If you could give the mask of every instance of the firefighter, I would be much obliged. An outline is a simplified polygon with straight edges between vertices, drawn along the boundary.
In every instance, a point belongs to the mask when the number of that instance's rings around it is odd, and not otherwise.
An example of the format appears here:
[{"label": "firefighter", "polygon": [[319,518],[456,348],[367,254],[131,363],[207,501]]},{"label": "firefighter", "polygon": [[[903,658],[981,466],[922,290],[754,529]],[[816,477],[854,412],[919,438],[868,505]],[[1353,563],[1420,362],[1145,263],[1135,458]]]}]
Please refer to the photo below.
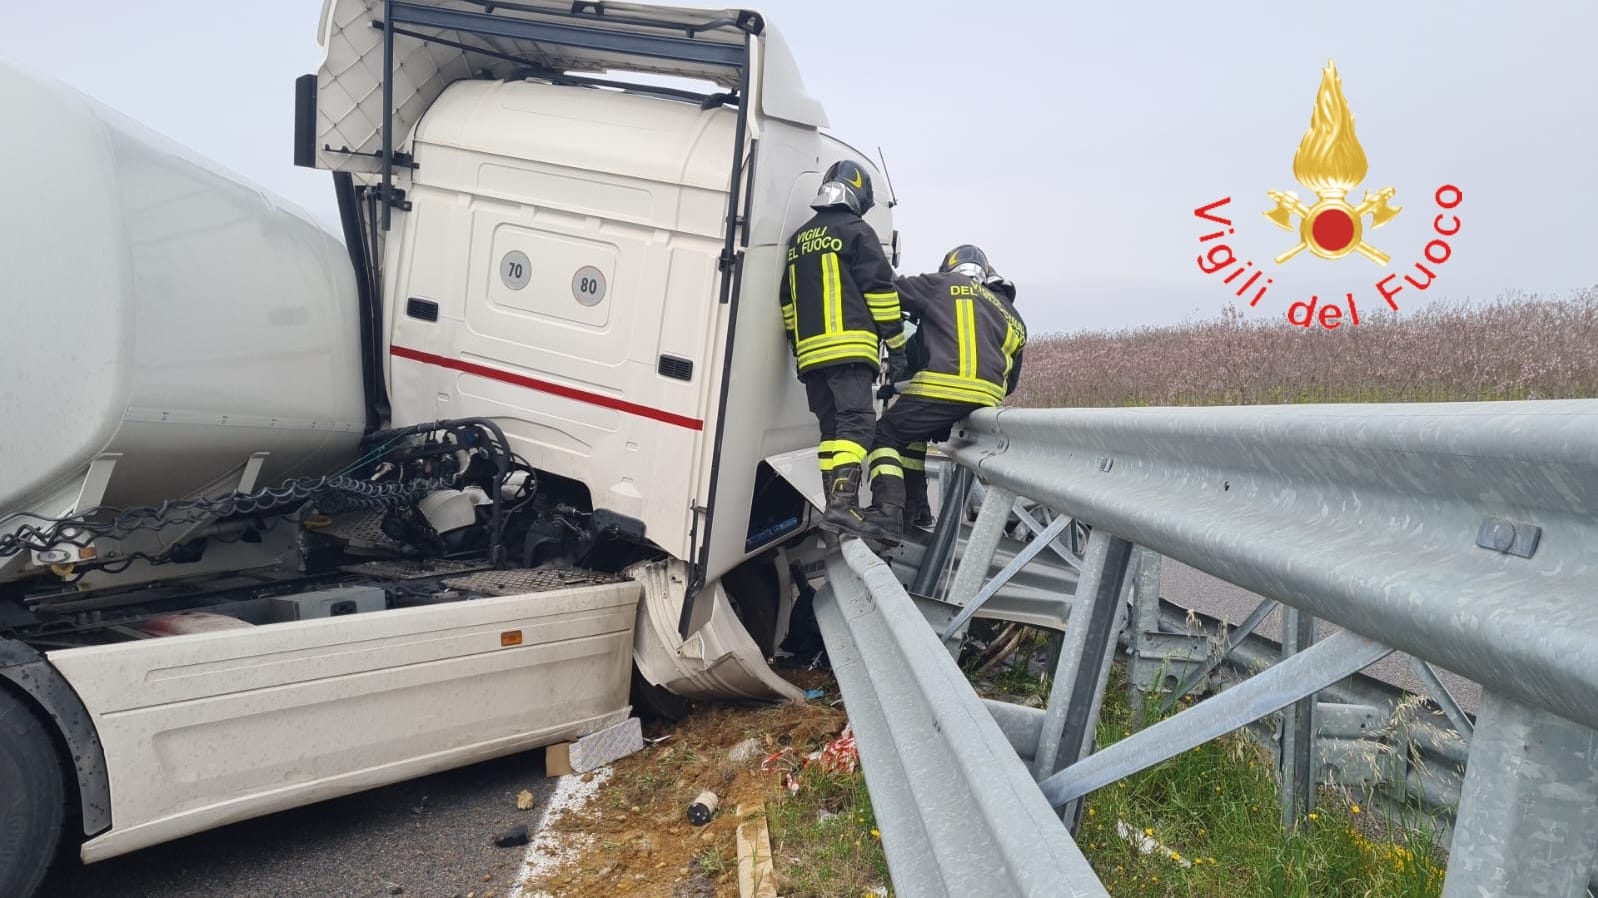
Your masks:
[{"label": "firefighter", "polygon": [[1025,327],[1013,304],[1014,286],[997,276],[980,248],[964,244],[947,253],[937,273],[898,278],[895,283],[906,314],[918,321],[927,360],[876,426],[869,459],[873,504],[865,513],[862,535],[893,544],[902,539],[906,524],[907,478],[918,474],[924,491],[925,443],[930,439],[946,439],[951,426],[978,408],[998,406],[1019,383],[1021,355],[1027,338]]},{"label": "firefighter", "polygon": [[861,218],[874,205],[870,176],[856,163],[845,160],[834,163],[825,173],[820,190],[810,206],[817,212],[790,237],[779,293],[783,321],[800,380],[805,384],[809,406],[820,424],[819,463],[828,499],[823,521],[832,528],[860,532],[863,511],[856,506],[867,450],[875,426],[874,387],[886,345],[890,378],[902,377],[906,369],[903,326],[893,270],[874,229]]}]

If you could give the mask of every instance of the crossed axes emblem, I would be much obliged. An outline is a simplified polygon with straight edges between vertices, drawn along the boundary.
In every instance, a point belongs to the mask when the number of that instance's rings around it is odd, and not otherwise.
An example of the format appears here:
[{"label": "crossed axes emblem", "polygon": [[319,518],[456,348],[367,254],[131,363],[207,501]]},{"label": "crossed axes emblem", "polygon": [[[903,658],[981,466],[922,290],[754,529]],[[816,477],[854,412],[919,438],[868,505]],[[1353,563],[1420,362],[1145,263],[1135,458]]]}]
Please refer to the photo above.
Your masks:
[{"label": "crossed axes emblem", "polygon": [[[1349,205],[1344,199],[1343,191],[1329,189],[1321,192],[1315,205],[1307,208],[1293,191],[1268,191],[1268,196],[1277,203],[1276,208],[1263,214],[1283,230],[1300,232],[1300,243],[1274,259],[1279,264],[1284,263],[1307,248],[1320,257],[1330,259],[1339,258],[1351,252],[1358,252],[1380,265],[1386,265],[1391,258],[1362,239],[1362,220],[1366,214],[1371,214],[1371,229],[1380,227],[1399,214],[1403,208],[1387,205],[1397,191],[1392,187],[1385,187],[1373,195],[1367,190],[1364,198],[1357,207]],[[1334,235],[1340,230],[1349,234],[1343,246],[1324,246],[1317,238],[1317,225],[1329,215]],[[1296,228],[1291,220],[1296,214],[1301,220]],[[1337,218],[1345,219],[1342,223],[1335,222]]]}]

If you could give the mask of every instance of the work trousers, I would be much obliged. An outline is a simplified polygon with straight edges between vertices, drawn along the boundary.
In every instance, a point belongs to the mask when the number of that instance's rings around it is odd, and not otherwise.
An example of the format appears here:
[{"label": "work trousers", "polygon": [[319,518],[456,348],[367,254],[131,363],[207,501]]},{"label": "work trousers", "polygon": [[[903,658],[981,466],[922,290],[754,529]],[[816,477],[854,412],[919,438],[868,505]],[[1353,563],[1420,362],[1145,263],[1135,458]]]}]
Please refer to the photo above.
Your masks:
[{"label": "work trousers", "polygon": [[946,438],[952,426],[983,405],[950,402],[914,396],[900,396],[877,423],[869,457],[873,508],[895,507],[901,509],[905,508],[907,493],[906,479],[913,475],[920,478],[919,490],[924,503],[926,440]]},{"label": "work trousers", "polygon": [[867,454],[866,445],[872,438],[876,417],[873,401],[877,371],[863,364],[844,364],[813,370],[803,376],[810,410],[816,415],[820,429],[818,458],[824,484],[837,479],[833,474],[846,475],[851,467],[858,469],[864,462]]}]

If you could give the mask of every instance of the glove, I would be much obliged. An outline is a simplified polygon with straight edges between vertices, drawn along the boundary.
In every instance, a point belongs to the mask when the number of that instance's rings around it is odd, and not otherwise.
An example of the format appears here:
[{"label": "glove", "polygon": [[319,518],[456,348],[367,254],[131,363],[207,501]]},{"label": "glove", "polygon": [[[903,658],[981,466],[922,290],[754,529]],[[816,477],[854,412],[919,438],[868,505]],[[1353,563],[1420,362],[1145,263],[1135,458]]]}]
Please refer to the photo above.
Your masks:
[{"label": "glove", "polygon": [[896,394],[896,387],[893,381],[889,381],[878,388],[876,395],[877,400],[887,400]]},{"label": "glove", "polygon": [[890,349],[887,358],[887,379],[889,383],[896,383],[907,378],[911,372],[907,355],[902,349],[894,350]]}]

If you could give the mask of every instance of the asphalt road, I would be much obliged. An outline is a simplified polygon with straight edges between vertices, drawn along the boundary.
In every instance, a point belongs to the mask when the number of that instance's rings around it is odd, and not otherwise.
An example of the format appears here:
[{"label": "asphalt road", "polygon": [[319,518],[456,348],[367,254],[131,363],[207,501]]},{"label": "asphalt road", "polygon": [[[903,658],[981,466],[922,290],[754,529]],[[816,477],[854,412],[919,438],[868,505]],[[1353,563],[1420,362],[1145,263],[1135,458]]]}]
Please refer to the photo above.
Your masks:
[{"label": "asphalt road", "polygon": [[[38,895],[42,898],[371,898],[397,894],[412,898],[505,898],[521,869],[527,847],[494,848],[492,838],[520,823],[534,828],[556,781],[544,777],[542,749],[477,765],[236,824],[85,867],[73,857],[57,864]],[[537,797],[531,811],[517,810],[515,796],[525,788]]]}]

